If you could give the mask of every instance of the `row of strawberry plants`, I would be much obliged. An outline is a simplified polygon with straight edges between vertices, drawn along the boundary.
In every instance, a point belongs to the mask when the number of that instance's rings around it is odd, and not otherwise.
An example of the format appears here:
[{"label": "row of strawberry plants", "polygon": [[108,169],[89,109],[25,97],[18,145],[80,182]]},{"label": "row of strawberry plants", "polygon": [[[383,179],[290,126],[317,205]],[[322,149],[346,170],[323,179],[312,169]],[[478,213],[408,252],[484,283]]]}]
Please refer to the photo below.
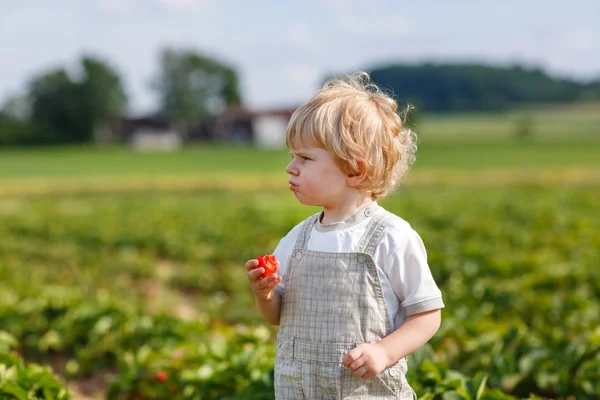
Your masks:
[{"label": "row of strawberry plants", "polygon": [[[385,206],[409,220],[425,238],[431,266],[448,306],[444,311],[442,329],[431,342],[437,359],[446,362],[449,368],[471,376],[485,370],[490,386],[521,397],[533,392],[553,397],[572,395],[585,398],[599,392],[600,360],[597,328],[600,324],[600,271],[596,267],[599,263],[600,236],[595,216],[600,189],[594,187],[532,188],[463,191],[449,188],[412,191],[385,200]],[[0,306],[37,308],[33,286],[56,286],[57,298],[69,298],[64,288],[80,288],[82,293],[120,299],[134,312],[149,313],[148,304],[158,304],[171,316],[177,315],[175,303],[153,301],[164,293],[155,291],[158,286],[185,297],[205,323],[260,321],[256,312],[249,312],[253,302],[243,274],[243,260],[274,248],[278,238],[311,211],[298,206],[279,193],[243,193],[243,203],[236,194],[173,195],[106,197],[71,197],[14,199],[4,204],[11,212],[0,213],[0,276],[16,295],[0,292]],[[47,318],[62,311],[54,308],[34,319],[30,327],[19,323],[13,327],[33,352],[38,342],[45,345],[35,351],[42,356],[52,351],[58,336],[47,328]],[[108,348],[108,357],[99,357],[98,366],[116,368],[116,357],[110,354],[110,339],[97,349],[91,346],[76,356],[78,363],[67,364],[72,369],[90,370],[86,363]],[[65,331],[73,326],[71,337],[88,336],[94,317],[86,321],[84,312],[80,322],[73,318],[63,323]],[[100,323],[98,337],[107,334],[101,329],[117,316]],[[19,306],[12,300],[20,298]]]},{"label": "row of strawberry plants", "polygon": [[[69,378],[78,377],[110,371],[112,376],[106,392],[106,399],[168,398],[173,399],[235,399],[258,400],[273,398],[273,372],[274,350],[272,332],[264,326],[222,325],[208,326],[200,322],[183,321],[173,317],[144,315],[117,301],[100,296],[92,300],[74,292],[60,292],[41,289],[35,293],[36,301],[25,306],[4,307],[0,313],[0,324],[13,332],[18,332],[20,344],[8,334],[0,333],[0,359],[9,365],[1,370],[3,378],[0,391],[4,398],[69,399],[69,393],[63,384],[56,380],[49,368],[23,362],[19,355],[47,363],[60,356],[67,358],[62,374]],[[412,361],[415,366],[408,376],[422,399],[515,399],[495,389],[491,391],[486,385],[486,377],[482,374],[470,378],[449,369],[446,363],[433,364],[433,353],[429,351],[413,356]],[[20,304],[28,302],[14,294],[15,300]],[[12,347],[19,352],[9,352]]]},{"label": "row of strawberry plants", "polygon": [[71,399],[69,391],[65,384],[60,380],[48,366],[43,366],[33,363],[27,363],[17,354],[12,351],[18,346],[18,342],[15,337],[4,331],[0,331],[0,398],[5,399],[28,400],[32,399],[55,400],[67,400]]}]

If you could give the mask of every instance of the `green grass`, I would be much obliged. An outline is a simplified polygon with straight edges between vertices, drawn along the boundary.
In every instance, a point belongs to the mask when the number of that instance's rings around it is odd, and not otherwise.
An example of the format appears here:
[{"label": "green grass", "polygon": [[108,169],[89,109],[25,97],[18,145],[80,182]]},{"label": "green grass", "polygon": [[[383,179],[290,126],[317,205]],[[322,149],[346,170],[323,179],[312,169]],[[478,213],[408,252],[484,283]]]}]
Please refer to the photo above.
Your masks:
[{"label": "green grass", "polygon": [[419,119],[415,128],[425,140],[447,140],[510,141],[514,138],[520,122],[525,117],[530,118],[532,135],[539,141],[557,141],[564,142],[575,141],[600,140],[600,103],[589,103],[585,104],[549,105],[537,105],[507,112],[489,113],[468,113],[423,115]]},{"label": "green grass", "polygon": [[[289,160],[287,149],[269,150],[250,147],[240,147],[209,145],[196,145],[171,153],[138,153],[126,147],[70,147],[0,151],[0,178],[58,178],[156,176],[186,176],[241,172],[246,173],[274,173],[283,171]],[[467,169],[541,167],[600,167],[600,141],[540,142],[529,143],[469,141],[422,141],[413,170],[448,169]]]},{"label": "green grass", "polygon": [[417,162],[414,169],[442,168],[463,169],[541,167],[570,167],[600,166],[600,141],[580,141],[560,142],[548,141],[544,142],[520,143],[505,141],[501,142],[453,141],[424,141],[417,154]]},{"label": "green grass", "polygon": [[[511,169],[515,171],[525,168],[557,168],[572,167],[584,169],[600,167],[600,103],[580,105],[532,107],[523,110],[491,114],[453,114],[423,115],[417,122],[416,129],[420,142],[414,171],[452,170]],[[272,150],[221,144],[202,144],[189,146],[173,153],[139,153],[125,146],[69,146],[49,148],[15,149],[0,149],[0,179],[21,180],[28,178],[69,178],[206,177],[237,173],[265,175],[282,172],[289,161],[287,149]],[[532,117],[533,139],[527,143],[514,140],[519,119],[525,114]]]}]

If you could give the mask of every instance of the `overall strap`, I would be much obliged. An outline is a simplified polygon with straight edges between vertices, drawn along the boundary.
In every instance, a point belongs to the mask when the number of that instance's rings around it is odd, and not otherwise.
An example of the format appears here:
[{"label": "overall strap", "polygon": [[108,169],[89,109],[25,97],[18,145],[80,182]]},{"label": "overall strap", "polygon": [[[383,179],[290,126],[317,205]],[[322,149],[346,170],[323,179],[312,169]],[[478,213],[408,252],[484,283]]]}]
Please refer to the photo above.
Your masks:
[{"label": "overall strap", "polygon": [[373,255],[375,249],[384,233],[386,227],[394,216],[394,215],[383,209],[380,209],[379,212],[375,213],[370,220],[357,246],[357,250],[355,251]]},{"label": "overall strap", "polygon": [[310,235],[314,225],[319,217],[320,213],[316,213],[305,220],[302,227],[295,244],[294,248],[301,249],[306,249],[306,246],[310,237]]}]

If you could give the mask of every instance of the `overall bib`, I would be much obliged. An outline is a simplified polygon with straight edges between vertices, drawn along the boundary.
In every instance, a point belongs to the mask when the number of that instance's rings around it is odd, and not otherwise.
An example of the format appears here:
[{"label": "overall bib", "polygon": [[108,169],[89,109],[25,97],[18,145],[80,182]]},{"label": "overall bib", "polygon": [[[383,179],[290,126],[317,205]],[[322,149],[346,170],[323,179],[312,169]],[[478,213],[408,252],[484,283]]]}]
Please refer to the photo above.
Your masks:
[{"label": "overall bib", "polygon": [[284,280],[285,287],[283,295],[275,365],[275,399],[416,399],[416,395],[405,379],[407,368],[405,357],[373,378],[368,380],[356,377],[340,362],[347,352],[362,343],[375,343],[392,332],[377,271],[372,256],[388,222],[394,216],[381,208],[375,213],[370,207],[360,211],[368,221],[365,233],[360,240],[356,252],[338,253],[310,251],[305,248],[319,213],[306,220],[297,239]]}]

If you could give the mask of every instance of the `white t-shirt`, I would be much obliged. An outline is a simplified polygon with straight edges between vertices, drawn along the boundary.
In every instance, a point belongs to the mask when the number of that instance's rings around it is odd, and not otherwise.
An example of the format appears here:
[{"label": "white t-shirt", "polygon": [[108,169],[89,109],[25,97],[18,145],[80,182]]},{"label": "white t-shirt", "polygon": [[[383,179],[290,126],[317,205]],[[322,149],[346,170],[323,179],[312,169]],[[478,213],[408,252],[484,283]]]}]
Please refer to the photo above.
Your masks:
[{"label": "white t-shirt", "polygon": [[[417,232],[402,218],[395,216],[386,228],[379,243],[372,256],[377,268],[391,325],[395,329],[410,315],[443,308],[442,295],[433,278],[427,262],[427,255],[423,242]],[[307,244],[307,250],[326,252],[354,252],[370,220],[365,217],[361,208],[351,217],[345,221],[324,225],[318,220],[314,226]],[[287,270],[290,258],[303,224],[303,222],[294,227],[279,243],[273,253],[280,262],[279,275],[284,276]],[[375,213],[385,211],[375,202],[368,206]],[[281,294],[283,289],[283,281],[275,289]]]}]

